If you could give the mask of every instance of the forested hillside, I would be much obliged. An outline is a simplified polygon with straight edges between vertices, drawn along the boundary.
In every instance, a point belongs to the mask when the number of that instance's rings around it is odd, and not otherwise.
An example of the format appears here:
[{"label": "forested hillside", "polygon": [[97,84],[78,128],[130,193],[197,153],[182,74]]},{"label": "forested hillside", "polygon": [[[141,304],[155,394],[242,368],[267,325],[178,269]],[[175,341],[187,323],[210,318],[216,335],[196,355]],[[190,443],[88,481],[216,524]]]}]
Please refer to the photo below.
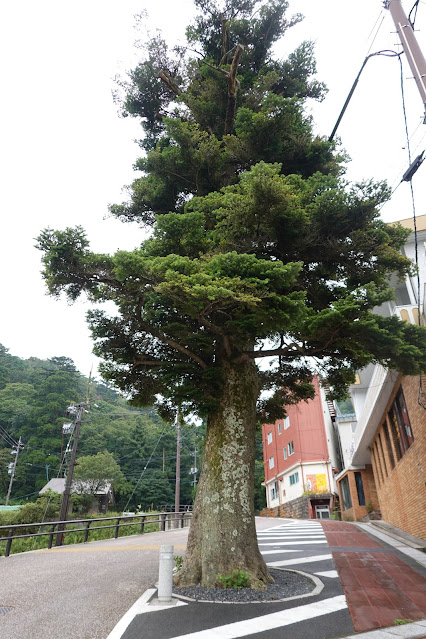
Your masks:
[{"label": "forested hillside", "polygon": [[[0,345],[0,503],[4,503],[10,480],[7,467],[13,460],[11,443],[21,437],[24,447],[20,453],[10,503],[23,503],[37,498],[39,490],[51,479],[63,475],[60,465],[70,437],[62,434],[62,425],[67,421],[66,410],[70,404],[85,401],[89,392],[90,410],[83,417],[77,459],[106,451],[112,453],[126,479],[115,488],[117,507],[124,508],[131,497],[128,508],[158,506],[164,504],[174,504],[176,461],[176,427],[163,421],[152,408],[131,408],[124,398],[112,389],[96,380],[91,382],[77,371],[72,360],[66,357],[57,357],[47,360],[31,358],[25,360],[10,354],[4,346]],[[197,448],[197,466],[202,447],[203,428],[184,424],[182,428],[181,473],[181,504],[193,503],[193,475],[189,472],[194,466],[194,452]]]}]

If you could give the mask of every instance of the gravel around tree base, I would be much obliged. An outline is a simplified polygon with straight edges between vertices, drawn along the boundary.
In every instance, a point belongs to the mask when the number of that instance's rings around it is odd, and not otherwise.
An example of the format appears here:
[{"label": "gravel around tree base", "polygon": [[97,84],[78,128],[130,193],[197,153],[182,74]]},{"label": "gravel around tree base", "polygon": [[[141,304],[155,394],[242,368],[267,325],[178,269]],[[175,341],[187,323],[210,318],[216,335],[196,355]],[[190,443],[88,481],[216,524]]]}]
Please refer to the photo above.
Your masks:
[{"label": "gravel around tree base", "polygon": [[242,603],[274,601],[294,596],[298,596],[311,593],[315,586],[313,581],[306,576],[286,570],[269,569],[271,576],[275,579],[275,583],[268,584],[267,589],[258,591],[248,588],[235,589],[231,588],[224,589],[220,588],[208,589],[201,587],[201,585],[184,587],[173,586],[173,594],[189,598],[198,601],[220,602],[231,603]]}]

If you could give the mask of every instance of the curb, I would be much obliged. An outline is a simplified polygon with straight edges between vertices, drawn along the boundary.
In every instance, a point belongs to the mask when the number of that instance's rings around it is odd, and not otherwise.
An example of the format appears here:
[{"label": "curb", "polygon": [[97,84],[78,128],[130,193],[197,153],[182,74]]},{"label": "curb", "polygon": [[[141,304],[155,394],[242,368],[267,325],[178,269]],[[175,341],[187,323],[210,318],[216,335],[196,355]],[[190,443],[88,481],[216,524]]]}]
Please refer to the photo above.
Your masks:
[{"label": "curb", "polygon": [[345,639],[424,639],[426,636],[426,619],[399,626],[393,626],[371,631],[346,636]]},{"label": "curb", "polygon": [[311,592],[300,595],[291,596],[286,598],[269,600],[257,601],[220,601],[212,600],[194,599],[186,596],[173,593],[172,597],[185,602],[194,603],[224,604],[231,605],[245,605],[279,603],[312,597],[320,594],[326,585],[315,575],[309,574],[299,570],[274,567],[275,570],[280,570],[284,572],[292,572],[303,576],[312,581],[315,585],[314,589]]}]

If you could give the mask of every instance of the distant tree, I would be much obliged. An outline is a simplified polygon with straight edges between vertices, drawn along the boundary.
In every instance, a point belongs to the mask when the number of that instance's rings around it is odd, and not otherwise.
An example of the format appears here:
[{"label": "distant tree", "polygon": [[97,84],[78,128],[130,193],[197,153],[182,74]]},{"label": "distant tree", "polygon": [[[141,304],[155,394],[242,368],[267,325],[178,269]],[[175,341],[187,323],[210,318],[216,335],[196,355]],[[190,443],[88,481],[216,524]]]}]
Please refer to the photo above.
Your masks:
[{"label": "distant tree", "polygon": [[118,464],[111,453],[104,451],[93,455],[78,458],[73,475],[72,492],[79,494],[87,494],[94,495],[100,491],[104,490],[108,485],[117,486],[124,481],[124,477]]},{"label": "distant tree", "polygon": [[[409,375],[426,371],[426,330],[370,311],[395,295],[388,284],[391,275],[405,277],[413,267],[401,251],[408,234],[400,225],[385,225],[379,218],[379,208],[390,195],[386,185],[369,183],[350,186],[342,177],[342,159],[327,139],[316,137],[304,104],[308,98],[323,99],[324,86],[316,80],[312,43],[304,43],[284,61],[273,60],[273,45],[302,16],[288,17],[286,0],[227,0],[223,7],[212,0],[194,0],[199,13],[187,30],[188,48],[178,47],[170,54],[160,36],[147,43],[145,58],[130,74],[123,103],[124,112],[140,119],[146,132],[141,144],[147,154],[135,163],[140,175],[129,188],[130,201],[110,207],[112,214],[123,220],[152,226],[151,236],[132,252],[119,251],[113,256],[91,253],[83,228],[42,231],[37,242],[44,255],[44,277],[51,295],[65,293],[71,302],[85,292],[93,302],[115,301],[118,312],[110,317],[102,310],[89,311],[89,320],[105,379],[126,393],[135,405],[155,405],[168,417],[177,406],[206,418],[207,429],[202,468],[184,564],[177,581],[214,587],[219,574],[242,568],[250,573],[252,586],[265,585],[271,578],[258,548],[254,520],[254,481],[256,450],[256,405],[260,419],[271,421],[284,415],[284,406],[312,397],[313,357],[337,395],[343,394],[356,369],[374,361]],[[257,361],[275,358],[270,368],[258,367]],[[269,391],[268,400],[261,395],[262,389]]]},{"label": "distant tree", "polygon": [[166,505],[174,506],[175,490],[174,477],[170,477],[167,473],[157,469],[147,469],[146,473],[143,474],[141,479],[137,484],[130,505],[133,510],[140,505],[142,510],[148,510],[152,507],[156,510],[159,506]]}]

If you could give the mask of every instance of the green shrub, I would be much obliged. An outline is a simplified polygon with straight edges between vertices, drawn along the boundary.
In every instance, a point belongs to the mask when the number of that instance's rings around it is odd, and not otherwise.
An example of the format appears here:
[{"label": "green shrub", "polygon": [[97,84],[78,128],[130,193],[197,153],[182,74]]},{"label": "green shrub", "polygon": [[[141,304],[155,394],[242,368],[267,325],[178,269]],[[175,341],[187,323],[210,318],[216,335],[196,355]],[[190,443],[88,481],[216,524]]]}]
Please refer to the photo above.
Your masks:
[{"label": "green shrub", "polygon": [[219,587],[224,588],[228,588],[239,589],[249,587],[250,581],[250,574],[246,571],[240,569],[236,569],[231,572],[225,575],[217,574],[217,580]]},{"label": "green shrub", "polygon": [[176,572],[177,572],[182,568],[183,562],[183,557],[181,556],[176,556],[174,557],[176,568]]}]

